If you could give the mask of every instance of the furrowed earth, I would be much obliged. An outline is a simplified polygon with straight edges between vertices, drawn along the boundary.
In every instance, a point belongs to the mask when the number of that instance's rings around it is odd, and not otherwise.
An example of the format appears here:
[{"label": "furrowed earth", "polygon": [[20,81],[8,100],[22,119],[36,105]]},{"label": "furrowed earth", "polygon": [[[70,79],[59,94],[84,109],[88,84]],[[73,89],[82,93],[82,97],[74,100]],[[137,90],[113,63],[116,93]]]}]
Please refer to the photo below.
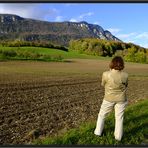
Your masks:
[{"label": "furrowed earth", "polygon": [[[41,138],[45,136],[49,136],[61,134],[71,128],[76,127],[87,121],[96,121],[105,90],[100,86],[102,72],[108,70],[109,61],[107,60],[70,59],[66,62],[48,62],[26,61],[12,61],[0,62],[0,125],[0,144],[4,145],[7,144],[23,144],[28,143],[37,138]],[[142,99],[148,98],[148,68],[147,64],[129,63],[125,63],[125,71],[129,73],[128,101],[130,105]]]}]

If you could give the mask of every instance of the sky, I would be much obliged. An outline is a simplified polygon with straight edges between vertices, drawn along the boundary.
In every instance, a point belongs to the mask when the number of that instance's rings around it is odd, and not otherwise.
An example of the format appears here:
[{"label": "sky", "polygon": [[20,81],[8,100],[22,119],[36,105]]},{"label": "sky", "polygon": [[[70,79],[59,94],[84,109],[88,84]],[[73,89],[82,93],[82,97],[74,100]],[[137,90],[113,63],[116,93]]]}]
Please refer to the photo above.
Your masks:
[{"label": "sky", "polygon": [[112,34],[120,39],[124,42],[129,42],[148,48],[148,3],[0,3],[0,13],[3,14],[15,14],[21,16],[21,17],[30,18],[47,21],[52,22],[60,22],[67,21],[76,22],[85,21],[91,24],[96,24],[100,26],[105,30],[109,30]]}]

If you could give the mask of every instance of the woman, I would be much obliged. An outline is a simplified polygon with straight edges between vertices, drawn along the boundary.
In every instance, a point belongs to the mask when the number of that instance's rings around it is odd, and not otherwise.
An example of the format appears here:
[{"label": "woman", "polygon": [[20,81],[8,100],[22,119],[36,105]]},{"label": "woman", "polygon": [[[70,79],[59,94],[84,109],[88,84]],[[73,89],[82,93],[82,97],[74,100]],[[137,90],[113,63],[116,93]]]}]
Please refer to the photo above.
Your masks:
[{"label": "woman", "polygon": [[115,56],[112,60],[109,66],[110,67],[110,71],[107,71],[103,73],[102,77],[102,81],[101,85],[105,87],[105,93],[103,101],[99,112],[97,121],[96,128],[94,132],[95,135],[101,136],[104,126],[104,121],[107,114],[114,108],[115,108],[115,128],[114,133],[115,139],[119,141],[122,139],[123,133],[123,125],[124,111],[127,104],[127,98],[126,93],[128,82],[128,75],[127,73],[122,71],[124,68],[124,62],[121,56]]}]

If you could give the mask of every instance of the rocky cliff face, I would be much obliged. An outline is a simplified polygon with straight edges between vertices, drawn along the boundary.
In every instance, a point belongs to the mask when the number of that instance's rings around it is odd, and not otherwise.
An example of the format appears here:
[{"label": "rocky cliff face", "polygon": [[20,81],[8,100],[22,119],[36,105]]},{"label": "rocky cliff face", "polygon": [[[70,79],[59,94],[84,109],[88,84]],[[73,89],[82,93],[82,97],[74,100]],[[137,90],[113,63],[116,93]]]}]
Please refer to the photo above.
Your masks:
[{"label": "rocky cliff face", "polygon": [[23,20],[25,19],[16,15],[6,14],[0,14],[0,23],[11,23],[17,21]]},{"label": "rocky cliff face", "polygon": [[19,16],[15,15],[7,14],[0,14],[0,39],[3,40],[15,40],[15,39],[31,41],[36,40],[50,41],[51,42],[62,45],[68,45],[69,41],[72,39],[91,38],[105,39],[108,40],[121,41],[110,33],[109,31],[105,31],[101,26],[87,23],[88,22],[52,22],[42,21],[30,19],[23,18]]}]

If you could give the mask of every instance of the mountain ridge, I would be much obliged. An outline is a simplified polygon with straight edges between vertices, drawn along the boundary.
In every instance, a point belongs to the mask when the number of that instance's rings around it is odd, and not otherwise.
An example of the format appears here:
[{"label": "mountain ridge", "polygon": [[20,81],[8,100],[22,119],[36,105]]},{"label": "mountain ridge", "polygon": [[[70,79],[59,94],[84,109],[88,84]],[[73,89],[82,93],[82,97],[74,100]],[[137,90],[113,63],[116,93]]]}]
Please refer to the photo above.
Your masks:
[{"label": "mountain ridge", "polygon": [[61,22],[52,22],[39,20],[28,18],[24,18],[17,15],[11,14],[0,14],[0,39],[3,40],[16,40],[16,39],[28,41],[36,41],[34,40],[41,41],[49,41],[56,44],[67,46],[70,40],[74,39],[91,38],[95,38],[109,40],[118,41],[122,42],[122,41],[113,35],[108,30],[104,30],[101,26],[94,24],[87,23],[86,21],[76,22],[71,22],[67,21]]}]

